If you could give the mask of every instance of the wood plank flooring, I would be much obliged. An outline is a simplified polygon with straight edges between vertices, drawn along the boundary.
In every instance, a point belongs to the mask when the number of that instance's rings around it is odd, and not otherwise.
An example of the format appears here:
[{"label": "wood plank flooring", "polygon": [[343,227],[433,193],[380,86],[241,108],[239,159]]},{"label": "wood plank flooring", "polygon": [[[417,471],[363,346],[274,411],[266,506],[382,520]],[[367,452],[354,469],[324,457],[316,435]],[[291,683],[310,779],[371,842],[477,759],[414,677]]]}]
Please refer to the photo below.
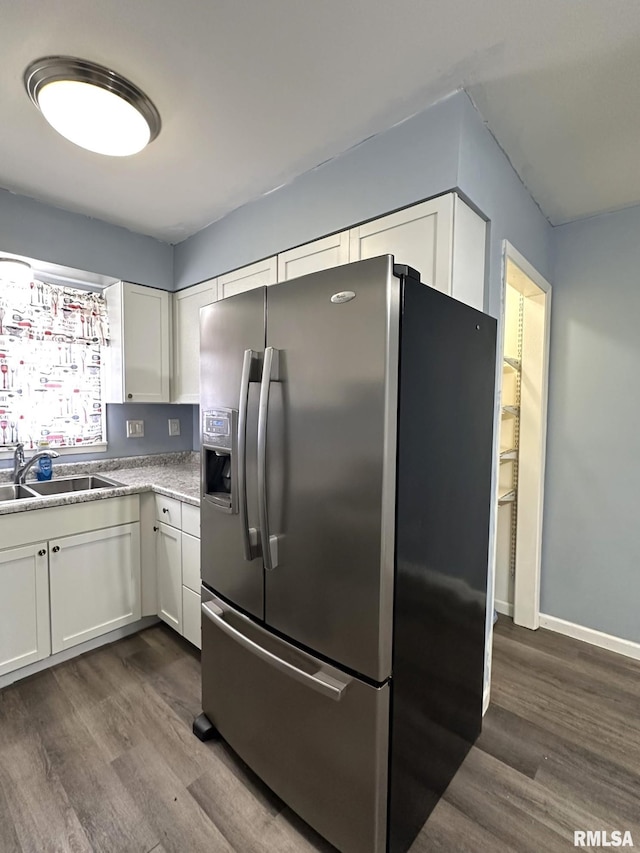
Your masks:
[{"label": "wood plank flooring", "polygon": [[[0,690],[0,853],[228,853],[330,853],[334,850],[288,809],[221,741],[202,745],[191,733],[191,722],[200,709],[200,666],[197,652],[167,628],[158,626]],[[411,848],[411,853],[551,853],[572,850],[574,829],[631,830],[636,847],[640,845],[640,663],[546,631],[529,632],[502,618],[495,631],[492,703],[478,742]]]}]

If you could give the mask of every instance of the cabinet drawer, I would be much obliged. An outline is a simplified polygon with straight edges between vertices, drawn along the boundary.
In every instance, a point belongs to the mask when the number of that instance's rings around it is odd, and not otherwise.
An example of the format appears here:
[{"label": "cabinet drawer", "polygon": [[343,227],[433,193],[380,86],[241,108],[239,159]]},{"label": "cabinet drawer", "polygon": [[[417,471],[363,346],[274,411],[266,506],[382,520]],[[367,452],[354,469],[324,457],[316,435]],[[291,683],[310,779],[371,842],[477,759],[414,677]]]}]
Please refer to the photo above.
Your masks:
[{"label": "cabinet drawer", "polygon": [[183,586],[183,636],[190,642],[200,649],[201,647],[201,599],[199,594]]},{"label": "cabinet drawer", "polygon": [[189,504],[183,503],[182,506],[182,530],[191,535],[200,538],[200,508]]},{"label": "cabinet drawer", "polygon": [[163,523],[181,529],[181,502],[172,498],[161,495],[156,495],[156,518]]},{"label": "cabinet drawer", "polygon": [[200,539],[183,532],[182,535],[182,583],[199,595],[201,583],[200,560]]}]

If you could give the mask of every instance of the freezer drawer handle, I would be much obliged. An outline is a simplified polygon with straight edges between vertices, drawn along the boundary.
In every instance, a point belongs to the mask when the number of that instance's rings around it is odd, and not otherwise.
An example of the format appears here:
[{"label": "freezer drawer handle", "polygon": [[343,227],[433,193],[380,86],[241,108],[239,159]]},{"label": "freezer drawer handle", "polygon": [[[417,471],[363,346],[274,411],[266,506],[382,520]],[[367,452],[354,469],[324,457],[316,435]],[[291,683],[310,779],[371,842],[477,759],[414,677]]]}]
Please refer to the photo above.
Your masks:
[{"label": "freezer drawer handle", "polygon": [[237,465],[238,477],[238,487],[239,493],[238,497],[241,531],[243,546],[244,559],[249,562],[256,556],[257,532],[254,528],[249,529],[248,524],[246,470],[246,444],[248,400],[253,360],[257,355],[252,349],[246,349],[244,355],[240,386],[238,421],[238,461]]},{"label": "freezer drawer handle", "polygon": [[249,638],[225,621],[223,609],[218,606],[213,602],[208,601],[201,604],[202,613],[225,633],[249,651],[275,668],[311,688],[336,701],[340,700],[350,681],[342,682],[321,670],[313,674],[309,674],[270,652]]},{"label": "freezer drawer handle", "polygon": [[267,425],[270,389],[275,360],[277,365],[279,351],[267,346],[265,350],[259,402],[257,454],[258,464],[258,502],[260,533],[264,566],[268,570],[273,570],[278,564],[278,537],[269,533],[266,459],[267,453]]}]

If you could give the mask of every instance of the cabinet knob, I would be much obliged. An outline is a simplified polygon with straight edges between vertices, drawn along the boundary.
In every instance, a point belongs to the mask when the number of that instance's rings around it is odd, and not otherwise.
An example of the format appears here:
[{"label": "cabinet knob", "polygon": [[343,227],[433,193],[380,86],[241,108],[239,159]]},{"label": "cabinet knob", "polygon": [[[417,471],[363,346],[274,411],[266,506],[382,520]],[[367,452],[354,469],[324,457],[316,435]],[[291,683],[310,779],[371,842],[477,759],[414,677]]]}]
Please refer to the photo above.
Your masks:
[{"label": "cabinet knob", "polygon": [[153,531],[156,532],[160,529],[158,527],[154,525],[153,527]]},{"label": "cabinet knob", "polygon": [[38,552],[38,556],[45,556],[47,552],[46,549],[40,549]]},{"label": "cabinet knob", "polygon": [[162,510],[162,512],[166,514],[167,513],[169,512],[169,509],[165,507]]},{"label": "cabinet knob", "polygon": [[56,546],[58,545],[54,546],[53,546],[52,550],[54,553],[58,553],[60,550],[60,546]]},{"label": "cabinet knob", "polygon": [[133,397],[133,396],[130,392],[128,395],[127,393],[127,398],[130,399],[134,398]]}]

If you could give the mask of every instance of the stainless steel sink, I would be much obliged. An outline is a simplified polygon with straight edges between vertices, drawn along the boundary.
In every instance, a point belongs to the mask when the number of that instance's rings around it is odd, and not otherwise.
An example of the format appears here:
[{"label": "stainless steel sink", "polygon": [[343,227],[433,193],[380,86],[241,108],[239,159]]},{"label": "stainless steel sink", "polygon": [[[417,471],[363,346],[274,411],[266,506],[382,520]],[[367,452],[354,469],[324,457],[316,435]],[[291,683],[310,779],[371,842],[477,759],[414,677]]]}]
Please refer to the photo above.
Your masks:
[{"label": "stainless steel sink", "polygon": [[100,489],[108,489],[121,486],[122,484],[104,477],[95,475],[82,476],[56,479],[45,481],[29,482],[27,488],[41,496],[49,496],[82,491],[86,491]]},{"label": "stainless steel sink", "polygon": [[5,484],[0,486],[0,502],[29,499],[33,499],[38,496],[27,487],[22,485]]}]

